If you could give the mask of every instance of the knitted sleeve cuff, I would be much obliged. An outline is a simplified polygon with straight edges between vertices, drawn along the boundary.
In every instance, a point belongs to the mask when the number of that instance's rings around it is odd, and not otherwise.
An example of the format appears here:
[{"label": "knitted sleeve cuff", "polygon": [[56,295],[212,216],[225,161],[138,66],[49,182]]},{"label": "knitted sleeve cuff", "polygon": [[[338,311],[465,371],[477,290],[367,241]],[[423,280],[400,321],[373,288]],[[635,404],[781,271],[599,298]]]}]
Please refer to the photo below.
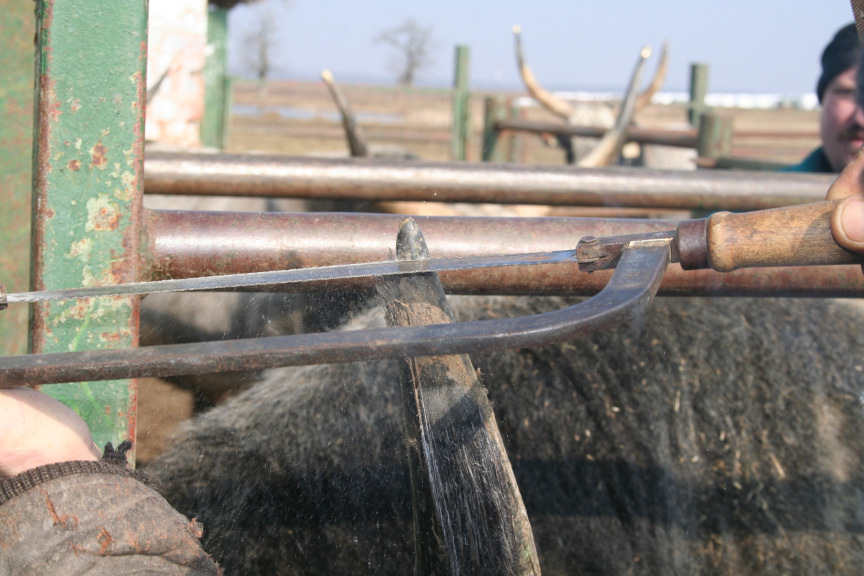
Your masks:
[{"label": "knitted sleeve cuff", "polygon": [[98,461],[71,461],[54,463],[37,467],[23,472],[14,477],[0,481],[0,505],[29,490],[40,484],[56,479],[77,474],[96,474],[113,475],[131,478],[137,480],[150,487],[158,490],[157,481],[152,477],[140,471],[127,469],[124,446],[124,441],[116,451],[110,443],[106,447],[103,458]]}]

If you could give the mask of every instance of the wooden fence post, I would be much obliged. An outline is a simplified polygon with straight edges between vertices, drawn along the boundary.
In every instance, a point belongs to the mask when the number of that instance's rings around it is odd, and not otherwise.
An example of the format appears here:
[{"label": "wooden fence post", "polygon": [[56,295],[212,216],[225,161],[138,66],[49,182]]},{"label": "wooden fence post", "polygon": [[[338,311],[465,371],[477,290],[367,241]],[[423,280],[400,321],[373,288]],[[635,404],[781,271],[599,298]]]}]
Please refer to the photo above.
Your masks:
[{"label": "wooden fence post", "polygon": [[451,156],[454,161],[462,161],[467,160],[468,141],[470,134],[470,102],[469,79],[469,66],[470,50],[468,46],[457,45],[455,51],[454,87],[453,89],[452,105]]}]

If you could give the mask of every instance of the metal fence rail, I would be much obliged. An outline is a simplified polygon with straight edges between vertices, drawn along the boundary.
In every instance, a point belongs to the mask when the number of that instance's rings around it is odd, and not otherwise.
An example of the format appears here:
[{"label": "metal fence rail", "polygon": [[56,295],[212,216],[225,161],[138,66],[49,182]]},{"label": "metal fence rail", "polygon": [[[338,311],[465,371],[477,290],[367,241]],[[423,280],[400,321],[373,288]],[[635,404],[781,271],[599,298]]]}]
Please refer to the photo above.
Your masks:
[{"label": "metal fence rail", "polygon": [[155,194],[253,196],[322,199],[396,200],[405,201],[519,204],[721,210],[756,210],[822,200],[833,179],[832,175],[761,172],[689,171],[666,171],[635,168],[585,168],[481,164],[457,164],[369,159],[331,159],[256,155],[152,153],[146,157],[144,192]]}]

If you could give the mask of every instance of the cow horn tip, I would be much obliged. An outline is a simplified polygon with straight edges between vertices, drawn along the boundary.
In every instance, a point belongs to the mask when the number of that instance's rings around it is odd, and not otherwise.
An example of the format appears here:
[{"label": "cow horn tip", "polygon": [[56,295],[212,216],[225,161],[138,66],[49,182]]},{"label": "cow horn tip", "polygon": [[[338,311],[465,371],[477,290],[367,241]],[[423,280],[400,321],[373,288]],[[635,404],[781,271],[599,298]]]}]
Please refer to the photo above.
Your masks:
[{"label": "cow horn tip", "polygon": [[513,25],[512,30],[515,35],[519,35],[521,32],[521,26],[517,24],[518,25]]}]

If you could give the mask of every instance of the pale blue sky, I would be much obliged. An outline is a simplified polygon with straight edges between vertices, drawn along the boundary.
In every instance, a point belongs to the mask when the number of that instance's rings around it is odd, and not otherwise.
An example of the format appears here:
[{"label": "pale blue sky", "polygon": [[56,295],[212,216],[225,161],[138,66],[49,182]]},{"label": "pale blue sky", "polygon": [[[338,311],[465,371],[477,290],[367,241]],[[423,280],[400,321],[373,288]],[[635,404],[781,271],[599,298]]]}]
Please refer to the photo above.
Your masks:
[{"label": "pale blue sky", "polygon": [[440,0],[423,2],[407,0],[292,0],[287,8],[284,0],[264,0],[259,7],[238,7],[231,13],[233,70],[240,72],[238,39],[251,10],[269,9],[282,28],[277,54],[282,78],[315,79],[323,68],[329,68],[340,81],[392,82],[386,48],[371,41],[381,30],[396,26],[409,17],[432,27],[437,44],[433,66],[420,73],[418,84],[447,86],[452,80],[454,45],[467,44],[471,50],[471,85],[477,88],[519,88],[511,29],[514,24],[522,25],[526,56],[540,82],[555,90],[622,90],[642,45],[651,45],[657,52],[664,39],[669,41],[670,67],[665,90],[687,90],[690,62],[707,62],[710,66],[709,90],[713,92],[759,92],[812,93],[819,73],[819,54],[838,28],[853,20],[849,0],[717,0],[710,2],[699,0],[581,0]]}]

